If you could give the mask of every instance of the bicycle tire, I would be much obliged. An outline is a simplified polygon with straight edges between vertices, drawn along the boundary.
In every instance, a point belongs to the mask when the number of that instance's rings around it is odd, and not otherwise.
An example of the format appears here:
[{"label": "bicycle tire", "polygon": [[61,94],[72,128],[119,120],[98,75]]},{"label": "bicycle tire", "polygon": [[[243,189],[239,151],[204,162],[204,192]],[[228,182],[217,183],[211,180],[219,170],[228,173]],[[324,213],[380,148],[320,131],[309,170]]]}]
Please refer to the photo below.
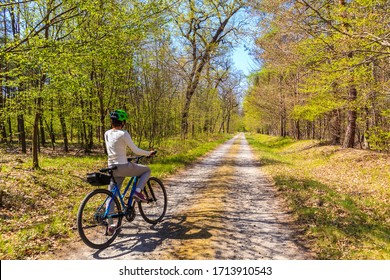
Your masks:
[{"label": "bicycle tire", "polygon": [[161,180],[154,177],[150,177],[142,192],[147,200],[150,200],[147,202],[143,202],[139,201],[138,204],[139,211],[141,215],[145,221],[151,224],[155,224],[161,221],[165,215],[167,208],[167,194],[164,186]]},{"label": "bicycle tire", "polygon": [[[120,228],[122,220],[121,209],[117,196],[116,198],[111,191],[103,189],[96,189],[86,195],[86,196],[81,203],[78,211],[77,224],[78,232],[83,242],[88,246],[95,249],[103,249],[109,246],[115,239],[119,233],[119,230],[115,230],[115,232],[110,236],[107,231],[109,224],[114,224],[117,229]],[[112,211],[113,214],[119,214],[110,220],[106,217],[104,215],[108,201],[113,197],[112,207],[114,207]]]}]

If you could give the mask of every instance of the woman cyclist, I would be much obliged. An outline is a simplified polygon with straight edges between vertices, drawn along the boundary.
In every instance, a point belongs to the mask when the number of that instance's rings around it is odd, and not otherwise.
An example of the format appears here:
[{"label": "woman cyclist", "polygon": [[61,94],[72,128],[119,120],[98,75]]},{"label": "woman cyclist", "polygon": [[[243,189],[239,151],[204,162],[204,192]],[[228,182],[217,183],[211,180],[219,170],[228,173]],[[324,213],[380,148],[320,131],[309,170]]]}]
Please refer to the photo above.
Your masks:
[{"label": "woman cyclist", "polygon": [[[139,148],[135,145],[129,133],[123,129],[128,119],[128,114],[123,110],[116,110],[110,113],[111,125],[111,129],[105,132],[105,140],[108,156],[108,166],[112,167],[115,166],[118,168],[114,170],[113,175],[118,186],[120,188],[125,178],[128,177],[138,176],[139,178],[136,190],[133,197],[142,201],[147,201],[141,192],[150,176],[151,172],[150,168],[147,166],[130,162],[127,161],[127,155],[126,151],[128,146],[136,155],[148,156],[152,156],[156,151],[146,151]],[[108,230],[108,234],[113,234],[115,228],[109,226]],[[109,186],[109,190],[114,189],[114,184],[112,181]]]}]

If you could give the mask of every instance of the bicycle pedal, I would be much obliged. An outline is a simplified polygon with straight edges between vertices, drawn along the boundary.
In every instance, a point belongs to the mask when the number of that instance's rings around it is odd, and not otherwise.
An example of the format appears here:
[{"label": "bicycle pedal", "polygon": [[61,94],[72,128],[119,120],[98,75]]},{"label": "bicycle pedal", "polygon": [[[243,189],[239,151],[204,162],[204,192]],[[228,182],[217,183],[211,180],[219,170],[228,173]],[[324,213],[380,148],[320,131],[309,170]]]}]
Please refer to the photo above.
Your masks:
[{"label": "bicycle pedal", "polygon": [[121,231],[122,226],[118,226],[120,227],[115,228],[112,233],[107,229],[104,235],[107,236],[111,236],[115,234],[116,233],[118,233],[118,235]]}]

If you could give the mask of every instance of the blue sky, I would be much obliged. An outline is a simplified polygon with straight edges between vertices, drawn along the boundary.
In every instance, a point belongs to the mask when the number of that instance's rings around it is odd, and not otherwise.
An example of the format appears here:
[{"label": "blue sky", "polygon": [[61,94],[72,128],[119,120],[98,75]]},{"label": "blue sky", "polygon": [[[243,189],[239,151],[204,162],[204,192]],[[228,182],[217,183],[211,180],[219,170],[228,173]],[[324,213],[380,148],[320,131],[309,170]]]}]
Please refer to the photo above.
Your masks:
[{"label": "blue sky", "polygon": [[245,75],[248,75],[255,68],[255,64],[249,54],[249,50],[245,50],[245,46],[239,46],[234,50],[232,58],[236,68],[243,71]]}]

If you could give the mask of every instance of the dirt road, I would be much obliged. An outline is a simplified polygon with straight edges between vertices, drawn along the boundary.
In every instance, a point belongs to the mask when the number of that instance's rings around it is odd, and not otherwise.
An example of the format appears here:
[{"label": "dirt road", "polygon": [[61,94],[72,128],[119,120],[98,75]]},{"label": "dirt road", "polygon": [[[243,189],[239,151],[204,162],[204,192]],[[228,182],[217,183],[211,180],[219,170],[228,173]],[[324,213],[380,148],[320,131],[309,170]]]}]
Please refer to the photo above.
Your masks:
[{"label": "dirt road", "polygon": [[198,260],[203,259],[223,260],[230,259],[250,260],[259,259],[310,259],[311,255],[299,243],[295,236],[290,218],[283,208],[276,194],[273,186],[264,174],[249,147],[244,134],[239,134],[208,155],[201,161],[190,168],[164,181],[168,194],[168,210],[165,218],[159,225],[151,226],[143,221],[139,214],[132,223],[125,223],[119,236],[109,248],[101,251],[92,250],[81,242],[71,245],[67,250],[58,253],[56,258],[65,259],[178,259]]}]

